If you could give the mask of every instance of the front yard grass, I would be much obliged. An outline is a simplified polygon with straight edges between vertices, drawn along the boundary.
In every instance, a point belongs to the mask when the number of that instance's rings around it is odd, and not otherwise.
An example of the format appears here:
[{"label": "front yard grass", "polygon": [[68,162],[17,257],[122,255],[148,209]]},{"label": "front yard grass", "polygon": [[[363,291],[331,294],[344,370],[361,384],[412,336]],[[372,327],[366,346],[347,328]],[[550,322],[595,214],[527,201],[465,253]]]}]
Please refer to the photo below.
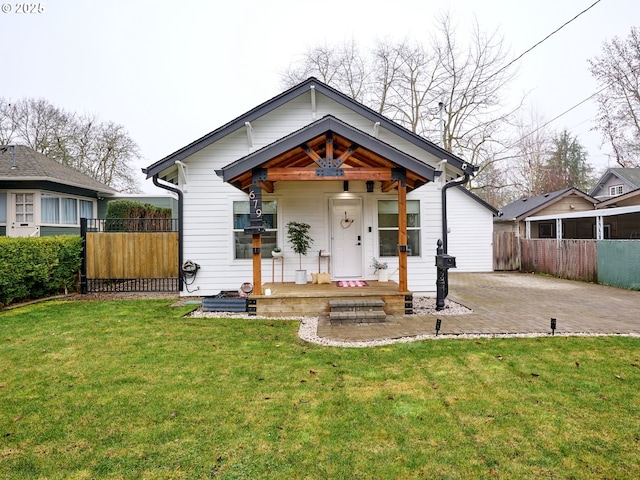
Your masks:
[{"label": "front yard grass", "polygon": [[170,307],[167,300],[134,300],[106,302],[51,302],[0,312],[0,479],[179,479],[183,478],[260,479],[426,479],[529,479],[533,478],[640,479],[640,339],[624,337],[558,337],[518,339],[437,340],[362,349],[325,347],[305,343],[297,337],[298,322],[182,317],[189,307]]}]

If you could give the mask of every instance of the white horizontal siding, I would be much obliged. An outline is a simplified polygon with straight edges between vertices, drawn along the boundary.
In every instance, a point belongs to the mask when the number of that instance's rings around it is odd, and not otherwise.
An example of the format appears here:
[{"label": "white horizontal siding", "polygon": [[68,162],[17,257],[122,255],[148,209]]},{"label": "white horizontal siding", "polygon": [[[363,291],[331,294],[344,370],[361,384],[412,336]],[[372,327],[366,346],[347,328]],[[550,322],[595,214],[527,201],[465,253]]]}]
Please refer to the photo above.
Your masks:
[{"label": "white horizontal siding", "polygon": [[467,272],[489,272],[493,270],[493,216],[492,212],[456,188],[447,189],[448,254],[456,257],[456,271]]},{"label": "white horizontal siding", "polygon": [[[184,260],[190,259],[201,266],[194,283],[182,295],[213,295],[222,290],[237,289],[244,281],[252,281],[252,260],[234,260],[232,204],[234,200],[247,200],[246,195],[222,181],[215,171],[313,122],[310,94],[305,94],[252,122],[251,149],[246,129],[241,128],[184,160],[187,167],[187,179],[184,196]],[[377,193],[365,193],[365,182],[350,182],[348,195],[342,192],[342,182],[319,182],[277,182],[274,194],[263,194],[264,200],[274,199],[278,201],[278,243],[285,252],[284,281],[294,281],[294,272],[298,267],[298,259],[287,242],[285,225],[290,221],[303,221],[311,225],[311,235],[314,240],[310,254],[304,258],[302,267],[310,273],[318,270],[317,252],[321,249],[330,250],[328,204],[332,196],[351,196],[361,198],[363,206],[363,264],[366,279],[376,279],[370,264],[378,250],[377,229],[377,198],[397,198],[396,193],[382,194],[376,182]],[[485,271],[491,268],[491,256],[485,257],[485,246],[492,246],[476,240],[484,237],[485,228],[491,231],[492,224],[491,213],[467,197],[451,189],[449,193],[450,202],[449,225],[453,231],[449,238],[450,253],[458,256],[458,268],[465,271]],[[415,292],[435,294],[436,270],[434,264],[437,240],[441,237],[441,200],[439,183],[430,183],[409,194],[408,199],[419,199],[421,203],[421,256],[408,258],[408,273],[409,289]],[[318,93],[316,119],[330,114],[367,133],[373,133],[373,122]],[[435,167],[439,159],[380,128],[380,139]],[[397,257],[385,258],[393,280],[398,281]],[[262,261],[263,282],[271,281],[271,259]]]}]

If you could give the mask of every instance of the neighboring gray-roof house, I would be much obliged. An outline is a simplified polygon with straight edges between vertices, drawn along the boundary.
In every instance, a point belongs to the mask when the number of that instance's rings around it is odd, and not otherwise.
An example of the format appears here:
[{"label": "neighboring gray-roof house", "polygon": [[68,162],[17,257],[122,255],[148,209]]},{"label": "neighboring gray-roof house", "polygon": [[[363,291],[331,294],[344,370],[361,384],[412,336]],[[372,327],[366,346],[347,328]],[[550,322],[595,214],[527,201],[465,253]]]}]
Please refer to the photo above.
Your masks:
[{"label": "neighboring gray-roof house", "polygon": [[98,210],[98,203],[119,192],[72,168],[62,164],[26,146],[16,145],[0,146],[0,236],[38,236],[79,233],[80,217],[96,218]]},{"label": "neighboring gray-roof house", "polygon": [[607,200],[630,192],[640,188],[640,168],[609,168],[602,176],[588,194],[600,201]]},{"label": "neighboring gray-roof house", "polygon": [[[598,203],[596,199],[575,188],[571,187],[537,196],[518,200],[503,207],[494,219],[494,232],[513,232],[525,238],[526,230],[525,218],[533,216],[552,215],[574,212],[594,210],[594,205]],[[531,238],[554,238],[556,230],[555,222],[543,222],[532,226],[531,231]],[[565,238],[591,238],[592,232],[581,232],[580,226],[572,225],[565,231]]]}]

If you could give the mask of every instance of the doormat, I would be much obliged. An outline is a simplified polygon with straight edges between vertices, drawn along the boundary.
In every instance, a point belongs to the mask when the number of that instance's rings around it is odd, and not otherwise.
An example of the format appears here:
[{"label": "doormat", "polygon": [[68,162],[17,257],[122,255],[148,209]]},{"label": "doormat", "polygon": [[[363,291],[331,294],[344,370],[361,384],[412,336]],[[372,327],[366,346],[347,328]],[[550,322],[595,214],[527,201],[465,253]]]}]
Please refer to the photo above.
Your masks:
[{"label": "doormat", "polygon": [[337,281],[336,284],[339,287],[365,287],[369,285],[364,281],[360,280],[348,281],[350,280],[344,280],[342,281]]}]

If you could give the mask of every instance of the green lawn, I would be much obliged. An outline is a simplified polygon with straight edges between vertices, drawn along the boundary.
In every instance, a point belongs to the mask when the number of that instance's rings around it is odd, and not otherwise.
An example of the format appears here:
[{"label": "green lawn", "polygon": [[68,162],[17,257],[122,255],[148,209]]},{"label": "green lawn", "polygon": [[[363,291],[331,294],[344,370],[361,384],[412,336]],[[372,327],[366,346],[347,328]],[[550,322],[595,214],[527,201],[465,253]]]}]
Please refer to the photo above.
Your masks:
[{"label": "green lawn", "polygon": [[178,479],[182,478],[251,479],[495,479],[636,479],[640,477],[640,339],[628,337],[454,340],[427,341],[364,349],[324,347],[302,342],[296,335],[298,322],[181,317],[188,309],[170,307],[168,301],[51,302],[0,312],[0,479]]}]

